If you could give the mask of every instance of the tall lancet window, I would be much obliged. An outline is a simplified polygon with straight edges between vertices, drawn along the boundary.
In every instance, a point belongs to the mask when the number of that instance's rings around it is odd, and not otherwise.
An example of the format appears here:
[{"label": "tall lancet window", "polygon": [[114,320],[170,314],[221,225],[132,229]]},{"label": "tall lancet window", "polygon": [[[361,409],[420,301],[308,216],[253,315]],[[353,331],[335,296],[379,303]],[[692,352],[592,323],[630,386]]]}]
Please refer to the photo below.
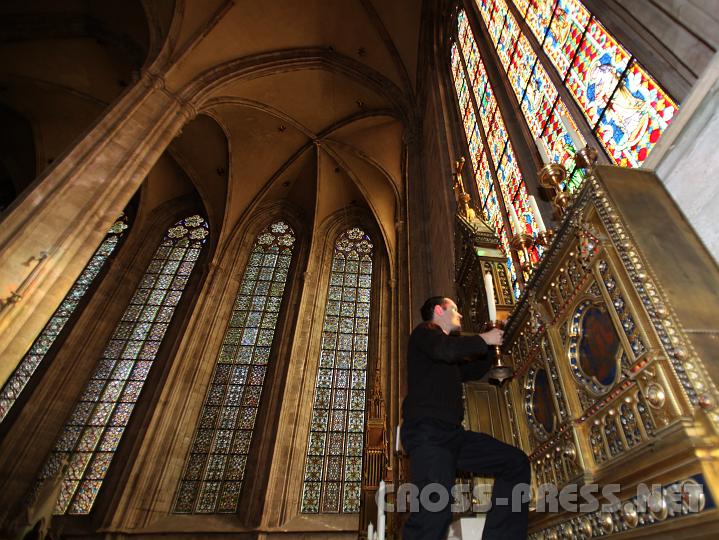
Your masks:
[{"label": "tall lancet window", "polygon": [[301,509],[305,513],[353,513],[359,511],[366,395],[366,374],[367,370],[373,247],[370,237],[360,228],[354,227],[341,234],[335,244],[325,311],[319,363],[308,444]]},{"label": "tall lancet window", "polygon": [[277,221],[266,228],[256,239],[232,311],[192,443],[174,505],[174,513],[236,513],[243,479],[268,365],[272,360],[271,355],[276,326],[283,298],[295,242],[295,233],[284,221]]},{"label": "tall lancet window", "polygon": [[69,462],[55,510],[55,514],[88,514],[92,508],[142,389],[190,276],[208,235],[207,223],[202,217],[195,215],[178,222],[168,230],[144,274],[139,285],[107,344],[91,378],[84,390],[41,472],[40,480],[53,476],[65,460]]},{"label": "tall lancet window", "polygon": [[117,246],[124,232],[128,227],[127,217],[123,214],[111,227],[104,239],[59,306],[0,391],[0,423],[4,420],[12,407],[50,349],[56,341],[94,281]]},{"label": "tall lancet window", "polygon": [[[451,47],[451,64],[462,120],[470,151],[470,159],[480,195],[479,205],[485,217],[496,231],[507,259],[507,265],[510,271],[515,295],[519,296],[518,276],[509,246],[509,237],[521,232],[537,236],[538,229],[530,209],[526,186],[516,161],[514,150],[506,132],[505,123],[494,96],[495,92],[489,81],[475,41],[463,10],[458,17],[458,41]],[[506,217],[512,208],[516,211],[522,230],[517,229],[514,223]],[[535,247],[529,253],[534,261],[539,257]],[[524,257],[520,251],[520,260]]]}]

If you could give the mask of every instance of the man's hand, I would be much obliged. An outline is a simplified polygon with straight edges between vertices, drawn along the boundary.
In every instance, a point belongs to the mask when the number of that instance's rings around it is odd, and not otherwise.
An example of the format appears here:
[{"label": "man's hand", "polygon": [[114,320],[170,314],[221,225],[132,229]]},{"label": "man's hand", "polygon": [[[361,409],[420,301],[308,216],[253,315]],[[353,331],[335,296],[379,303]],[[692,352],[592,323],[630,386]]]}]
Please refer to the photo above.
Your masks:
[{"label": "man's hand", "polygon": [[502,345],[504,331],[498,328],[494,328],[489,331],[485,333],[479,334],[488,345],[493,346],[493,345],[500,346]]}]

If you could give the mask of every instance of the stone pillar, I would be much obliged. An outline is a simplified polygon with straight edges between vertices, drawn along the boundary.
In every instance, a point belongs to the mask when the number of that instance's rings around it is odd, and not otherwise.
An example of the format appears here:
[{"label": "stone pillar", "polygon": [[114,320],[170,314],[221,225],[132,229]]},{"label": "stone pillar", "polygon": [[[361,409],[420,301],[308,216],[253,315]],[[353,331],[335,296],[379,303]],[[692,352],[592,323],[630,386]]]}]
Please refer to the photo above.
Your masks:
[{"label": "stone pillar", "polygon": [[[5,382],[82,270],[110,226],[124,208],[163,151],[185,122],[195,115],[194,107],[182,101],[166,88],[162,77],[145,72],[135,84],[118,100],[77,145],[39,178],[31,189],[5,217],[0,225],[0,348],[0,385]],[[47,252],[47,258],[38,262],[42,252]]]},{"label": "stone pillar", "polygon": [[719,230],[716,225],[716,202],[719,198],[719,154],[716,149],[716,142],[719,137],[719,54],[717,52],[681,107],[677,115],[644,163],[644,168],[653,169],[715,260],[719,262]]}]

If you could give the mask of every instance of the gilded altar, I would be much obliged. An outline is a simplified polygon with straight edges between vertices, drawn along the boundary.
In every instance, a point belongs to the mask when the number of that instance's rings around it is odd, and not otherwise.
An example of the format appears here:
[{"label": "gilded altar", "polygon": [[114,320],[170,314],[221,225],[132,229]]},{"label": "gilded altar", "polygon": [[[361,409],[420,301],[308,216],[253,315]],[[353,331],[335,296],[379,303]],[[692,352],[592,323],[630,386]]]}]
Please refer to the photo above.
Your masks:
[{"label": "gilded altar", "polygon": [[504,348],[515,370],[514,378],[500,388],[513,441],[529,454],[533,470],[533,508],[529,526],[532,539],[606,537],[622,533],[622,538],[717,538],[719,515],[715,502],[719,496],[719,394],[715,383],[719,378],[719,327],[719,270],[652,173],[611,167],[598,167],[590,173],[540,263],[535,268],[507,324]]}]

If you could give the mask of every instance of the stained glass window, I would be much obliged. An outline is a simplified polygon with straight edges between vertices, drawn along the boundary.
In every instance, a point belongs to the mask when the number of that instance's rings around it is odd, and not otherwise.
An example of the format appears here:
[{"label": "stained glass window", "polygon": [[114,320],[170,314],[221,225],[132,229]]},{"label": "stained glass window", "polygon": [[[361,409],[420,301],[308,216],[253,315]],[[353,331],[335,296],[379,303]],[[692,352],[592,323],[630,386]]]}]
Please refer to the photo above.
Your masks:
[{"label": "stained glass window", "polygon": [[[516,40],[516,46],[508,60],[501,62],[526,121],[534,138],[546,150],[550,160],[564,165],[572,175],[567,187],[572,191],[578,187],[582,179],[581,171],[575,171],[574,158],[577,149],[565,127],[566,122],[575,127],[555,87],[525,34],[521,32],[511,9],[506,14],[506,21],[502,36],[519,34]],[[541,35],[546,45],[551,38],[563,45],[558,27],[553,30],[548,26],[550,21],[554,21],[551,16],[554,0],[542,2],[541,1],[519,2],[522,14],[528,9],[527,21],[537,37]],[[505,10],[506,6],[505,0],[488,0]],[[560,4],[574,6],[577,0],[565,0]],[[482,13],[486,25],[494,22]],[[501,58],[500,40],[497,50]]]},{"label": "stained glass window", "polygon": [[174,513],[232,513],[236,512],[265,378],[279,314],[295,243],[295,233],[284,221],[276,221],[260,233],[255,242],[236,298],[200,416],[174,505]]},{"label": "stained glass window", "polygon": [[127,218],[123,215],[112,225],[104,239],[67,294],[39,335],[0,391],[0,423],[5,419],[8,413],[51,347],[55,342],[110,256],[117,246],[124,232],[128,227]]},{"label": "stained glass window", "polygon": [[[519,232],[537,235],[537,226],[529,209],[527,190],[505,127],[504,119],[494,99],[494,91],[486,75],[486,70],[478,51],[477,44],[464,11],[460,11],[458,18],[458,29],[459,43],[453,44],[451,53],[452,71],[456,81],[463,81],[456,85],[460,105],[465,96],[459,92],[473,93],[477,109],[475,114],[463,116],[465,132],[479,135],[480,127],[476,118],[480,117],[487,145],[486,151],[480,142],[471,147],[473,170],[481,200],[481,209],[488,223],[493,226],[501,240],[501,245],[507,257],[507,265],[512,277],[515,295],[519,295],[518,278],[509,247],[509,237]],[[494,25],[499,18],[510,27],[506,34],[498,33],[498,43],[506,43],[507,48],[506,61],[511,73],[523,80],[529,77],[534,59],[527,57],[521,60],[522,64],[514,63],[518,56],[513,51],[528,45],[518,43],[522,39],[513,17],[504,4],[497,5],[495,10],[486,12]],[[523,226],[522,231],[508,229],[513,226],[506,222],[498,198],[498,193],[506,206],[513,206]],[[476,83],[473,89],[464,90],[467,79],[473,77],[470,67],[476,74]],[[533,247],[531,257],[536,260],[539,254]],[[502,41],[504,35],[508,36],[506,42]],[[468,137],[468,145],[472,139]]]},{"label": "stained glass window", "polygon": [[[611,159],[618,165],[632,167],[641,165],[677,110],[677,106],[626,50],[616,41],[578,0],[513,0],[513,5],[508,5],[506,0],[476,0],[479,13],[535,142],[546,152],[550,161],[563,164],[570,174],[565,187],[572,192],[581,185],[584,173],[575,167],[576,145],[586,144],[536,51],[542,50],[583,112],[586,120]],[[498,195],[502,198],[505,207],[512,204],[526,233],[536,235],[536,226],[528,205],[526,188],[510,141],[470,25],[464,10],[458,13],[457,39],[451,49],[452,72],[484,216],[499,234],[513,281],[515,295],[519,294],[516,271],[509,251],[508,238],[516,232],[503,215]],[[526,32],[517,22],[523,18],[530,32]],[[570,132],[578,133],[580,141],[573,141]],[[529,255],[535,261],[540,252],[534,251]],[[482,145],[480,131],[486,144],[486,150]]]},{"label": "stained glass window", "polygon": [[[536,59],[535,50],[542,49],[582,112],[586,121],[613,162],[619,166],[636,167],[641,165],[678,110],[677,105],[636,60],[602,25],[579,0],[514,0],[514,5],[533,33],[528,37],[536,42],[531,54]],[[534,136],[539,138],[549,152],[550,160],[564,164],[572,173],[576,149],[565,127],[568,123],[576,130],[576,124],[561,99],[552,99],[550,94],[557,94],[541,63],[537,60],[534,75],[526,89],[524,96],[520,98],[517,77],[513,77],[511,67],[507,75],[522,105],[522,110]],[[479,4],[479,11],[488,30],[495,31],[496,21],[491,14],[505,5],[505,0],[488,0]],[[576,189],[582,180],[576,170],[568,184],[570,190]],[[522,39],[520,35],[515,56],[528,54],[521,46]],[[497,49],[499,56],[503,54],[500,39]],[[513,10],[509,10],[507,21],[511,18]]]},{"label": "stained glass window", "polygon": [[87,384],[40,474],[40,481],[52,476],[68,461],[69,466],[63,477],[61,492],[55,508],[55,514],[88,514],[91,510],[147,377],[186,285],[208,235],[207,223],[202,217],[195,215],[178,222],[168,230],[156,251],[135,292],[106,346],[91,378]]},{"label": "stained glass window", "polygon": [[373,245],[371,239],[362,229],[355,227],[344,232],[335,243],[328,295],[325,308],[319,365],[314,396],[307,457],[305,464],[301,509],[303,513],[359,513],[365,410],[366,376],[367,368]]}]

